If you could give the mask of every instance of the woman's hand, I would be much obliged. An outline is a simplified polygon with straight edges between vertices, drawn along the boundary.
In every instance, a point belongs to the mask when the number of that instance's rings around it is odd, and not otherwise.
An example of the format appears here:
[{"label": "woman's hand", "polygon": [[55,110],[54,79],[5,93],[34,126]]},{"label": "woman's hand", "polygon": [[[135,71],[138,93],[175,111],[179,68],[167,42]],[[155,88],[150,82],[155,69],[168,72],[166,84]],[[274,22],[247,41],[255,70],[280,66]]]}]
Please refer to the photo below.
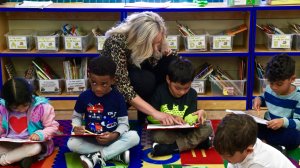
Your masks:
[{"label": "woman's hand", "polygon": [[39,141],[40,139],[38,135],[34,133],[31,135],[30,135],[29,139],[32,141]]},{"label": "woman's hand", "polygon": [[183,123],[184,122],[177,121],[172,115],[162,112],[157,112],[155,116],[152,116],[156,119],[163,125],[182,125]]},{"label": "woman's hand", "polygon": [[103,133],[102,133],[96,136],[96,138],[97,142],[101,145],[108,145],[114,141],[119,138],[120,134],[117,132],[105,132]]}]

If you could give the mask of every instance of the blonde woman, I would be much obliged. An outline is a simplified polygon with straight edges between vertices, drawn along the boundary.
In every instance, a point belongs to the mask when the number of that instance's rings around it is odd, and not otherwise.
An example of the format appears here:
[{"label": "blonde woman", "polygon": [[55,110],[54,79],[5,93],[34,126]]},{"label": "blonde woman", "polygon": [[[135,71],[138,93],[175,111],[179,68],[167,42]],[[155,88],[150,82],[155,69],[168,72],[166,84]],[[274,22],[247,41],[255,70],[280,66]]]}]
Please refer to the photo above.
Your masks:
[{"label": "blonde woman", "polygon": [[166,27],[163,19],[157,14],[153,12],[146,12],[134,13],[127,17],[126,20],[117,26],[112,28],[106,32],[106,38],[101,55],[111,56],[117,65],[116,76],[116,82],[115,84],[117,88],[124,96],[127,102],[133,106],[139,111],[138,115],[141,122],[144,122],[144,114],[149,115],[160,121],[161,124],[166,125],[180,124],[171,115],[158,111],[148,103],[157,85],[165,80],[165,77],[168,65],[173,59],[177,57],[176,53],[171,51],[168,46],[166,40]]}]

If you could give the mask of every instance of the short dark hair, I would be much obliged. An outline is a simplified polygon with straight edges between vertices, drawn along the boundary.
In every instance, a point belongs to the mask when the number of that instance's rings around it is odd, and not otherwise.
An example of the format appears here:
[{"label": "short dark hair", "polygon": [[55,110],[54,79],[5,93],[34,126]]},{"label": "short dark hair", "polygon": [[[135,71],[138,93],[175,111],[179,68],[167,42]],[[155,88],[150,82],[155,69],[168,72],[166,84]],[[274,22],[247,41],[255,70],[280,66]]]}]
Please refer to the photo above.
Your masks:
[{"label": "short dark hair", "polygon": [[90,60],[88,67],[89,74],[90,73],[92,73],[99,76],[104,76],[109,75],[110,77],[114,77],[116,72],[116,64],[112,59],[111,57],[107,56],[99,56],[101,57],[96,57]]},{"label": "short dark hair", "polygon": [[288,79],[294,75],[295,73],[295,60],[286,54],[280,54],[271,58],[269,62],[267,63],[265,75],[266,79],[270,82],[282,81]]},{"label": "short dark hair", "polygon": [[183,84],[193,81],[193,80],[195,76],[195,70],[192,64],[189,60],[182,58],[179,58],[175,59],[169,64],[167,74],[171,82],[177,82]]},{"label": "short dark hair", "polygon": [[3,99],[4,99],[6,104],[5,104],[8,109],[10,109],[11,106],[16,106],[23,105],[27,103],[31,103],[32,102],[33,90],[30,84],[25,79],[19,78],[14,78],[10,79],[3,85],[1,95]]},{"label": "short dark hair", "polygon": [[257,135],[257,128],[258,130],[257,124],[251,116],[244,114],[228,114],[223,118],[221,122],[218,126],[215,135],[213,144],[217,152],[222,155],[224,154],[228,155],[233,156],[235,152],[243,152],[248,146],[253,145],[256,143]]}]

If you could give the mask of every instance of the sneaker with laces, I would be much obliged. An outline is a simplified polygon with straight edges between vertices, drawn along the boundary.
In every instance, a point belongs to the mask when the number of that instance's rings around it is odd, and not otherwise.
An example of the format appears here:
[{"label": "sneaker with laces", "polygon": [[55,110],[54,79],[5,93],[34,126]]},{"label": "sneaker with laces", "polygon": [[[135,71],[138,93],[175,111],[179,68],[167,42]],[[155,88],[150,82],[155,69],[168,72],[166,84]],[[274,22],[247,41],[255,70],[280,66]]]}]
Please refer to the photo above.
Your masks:
[{"label": "sneaker with laces", "polygon": [[93,153],[85,155],[81,155],[80,157],[83,168],[94,168],[94,166],[98,163],[102,164],[101,165],[101,166],[105,166],[106,165],[104,160],[102,158],[100,153],[98,152],[94,153]]},{"label": "sneaker with laces", "polygon": [[127,164],[129,164],[130,160],[130,151],[128,150],[124,151],[126,152],[121,153],[121,154],[116,156],[111,159],[111,160],[124,163]]}]

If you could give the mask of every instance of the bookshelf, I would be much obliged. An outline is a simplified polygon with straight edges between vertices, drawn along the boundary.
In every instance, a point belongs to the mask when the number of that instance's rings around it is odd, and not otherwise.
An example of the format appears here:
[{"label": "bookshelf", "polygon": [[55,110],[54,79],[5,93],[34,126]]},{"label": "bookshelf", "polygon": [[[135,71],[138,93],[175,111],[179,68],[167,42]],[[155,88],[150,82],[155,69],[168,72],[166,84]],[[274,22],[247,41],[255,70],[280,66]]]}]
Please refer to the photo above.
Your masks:
[{"label": "bookshelf", "polygon": [[[185,51],[182,43],[179,51],[179,55],[190,58],[196,66],[205,61],[214,64],[220,65],[222,69],[229,72],[233,77],[237,78],[238,62],[240,58],[246,59],[247,65],[247,72],[244,95],[240,96],[214,96],[208,88],[206,94],[198,96],[198,100],[199,107],[206,109],[249,109],[251,106],[251,100],[253,96],[253,82],[254,76],[253,67],[254,57],[261,54],[270,53],[263,49],[259,53],[255,47],[255,29],[256,17],[260,16],[259,11],[264,9],[259,7],[227,7],[222,4],[210,4],[203,8],[197,7],[190,4],[173,4],[167,8],[124,8],[124,4],[119,3],[107,4],[103,3],[99,4],[79,3],[56,3],[44,9],[22,8],[14,8],[15,3],[7,3],[4,5],[0,5],[0,46],[1,68],[2,73],[0,79],[2,83],[8,79],[4,66],[7,58],[10,58],[17,69],[17,75],[22,76],[23,70],[27,67],[30,60],[36,57],[40,57],[48,61],[50,66],[54,67],[59,75],[63,76],[62,67],[58,66],[65,57],[94,57],[99,55],[94,47],[83,53],[77,52],[68,52],[62,49],[57,52],[44,53],[38,52],[34,49],[28,52],[14,52],[7,50],[6,45],[5,34],[14,29],[27,29],[40,30],[59,29],[63,24],[68,23],[79,25],[86,30],[90,30],[98,25],[104,32],[133,12],[150,11],[158,12],[165,20],[170,35],[175,35],[180,34],[176,28],[176,21],[189,26],[193,30],[197,33],[204,30],[211,34],[215,34],[224,30],[229,29],[241,24],[247,24],[248,30],[234,37],[233,51],[227,52],[213,52],[209,51],[203,52],[199,52]],[[63,110],[72,110],[77,96],[64,93],[57,95],[42,95],[49,98],[53,103],[56,109]]]}]

